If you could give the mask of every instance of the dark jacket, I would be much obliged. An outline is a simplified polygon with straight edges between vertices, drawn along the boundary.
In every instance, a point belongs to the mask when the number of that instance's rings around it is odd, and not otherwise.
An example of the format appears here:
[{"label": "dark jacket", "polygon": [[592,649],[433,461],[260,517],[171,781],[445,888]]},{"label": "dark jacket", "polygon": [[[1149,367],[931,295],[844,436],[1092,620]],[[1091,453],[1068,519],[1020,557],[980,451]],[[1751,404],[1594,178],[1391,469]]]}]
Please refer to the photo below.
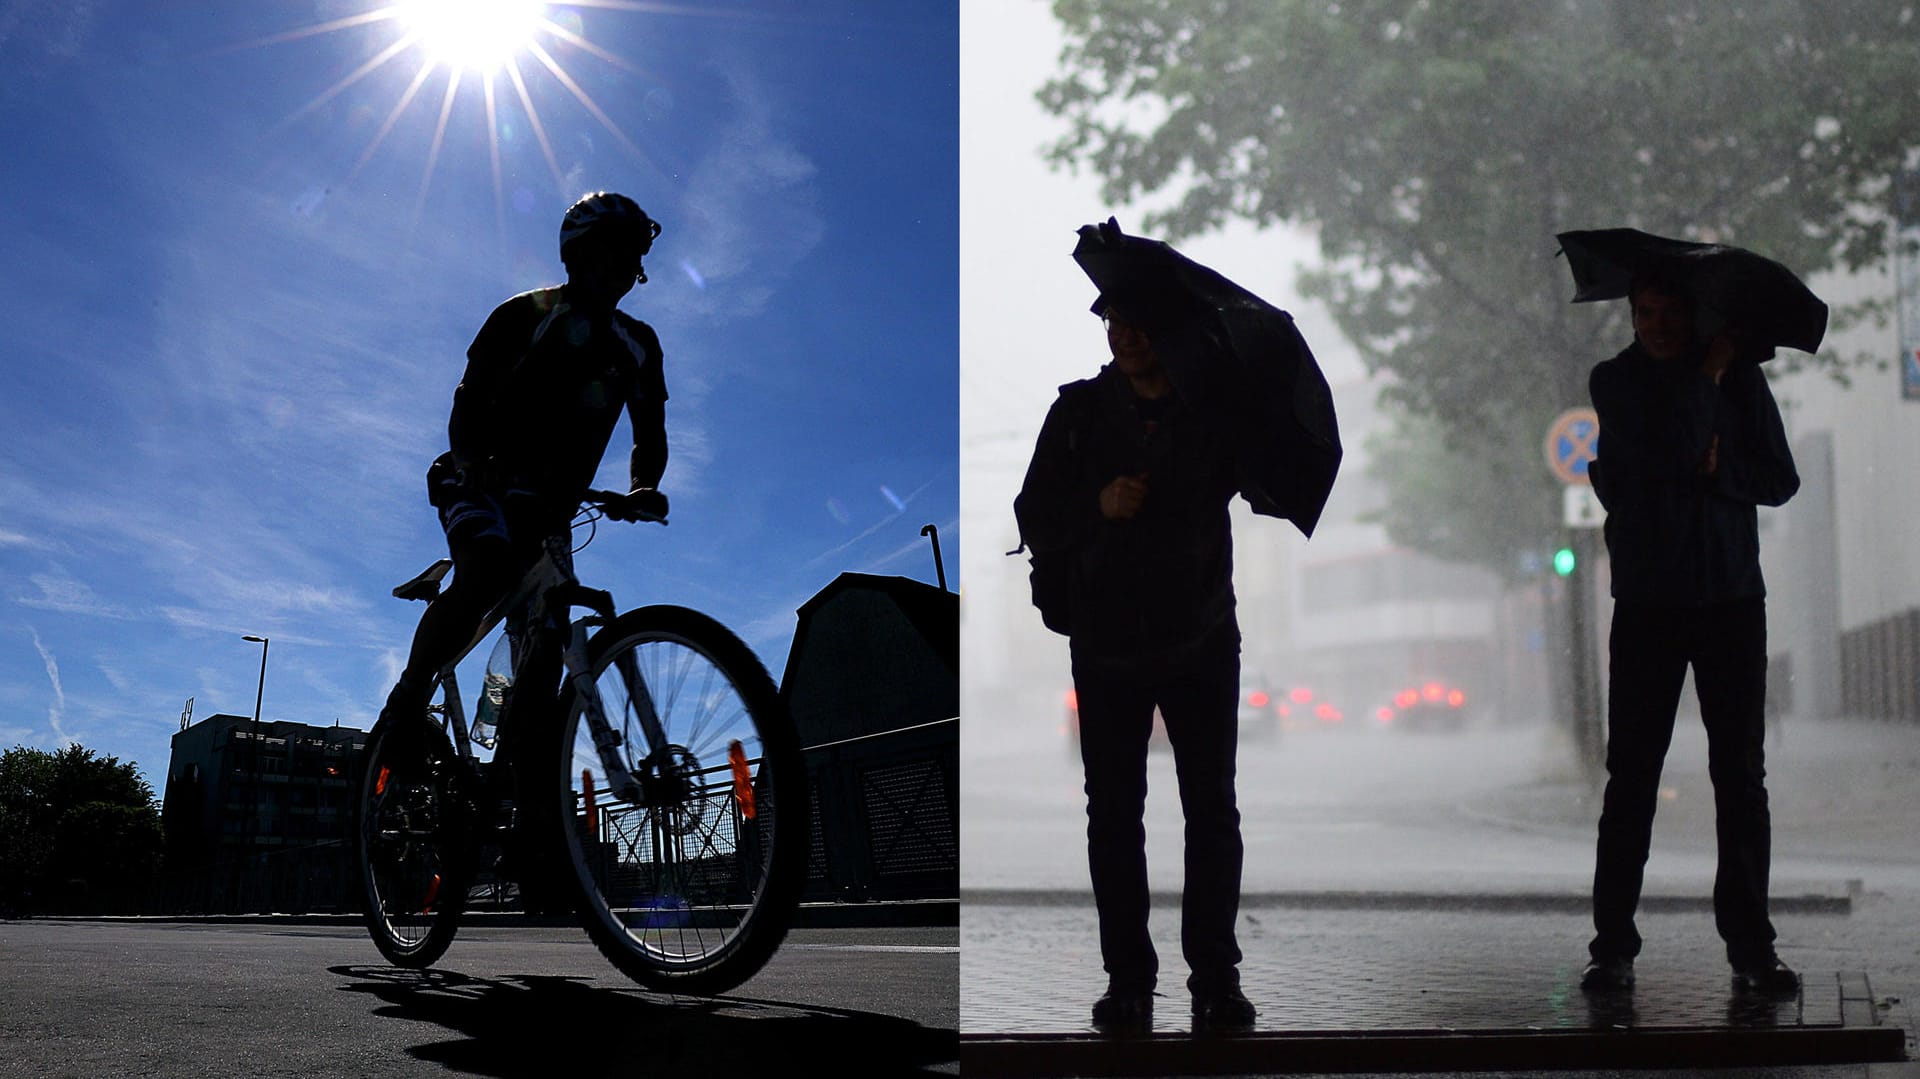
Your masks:
[{"label": "dark jacket", "polygon": [[[1044,423],[1015,510],[1023,541],[1038,554],[1066,552],[1071,575],[1070,637],[1076,658],[1158,666],[1175,665],[1206,643],[1237,640],[1228,503],[1238,487],[1226,446],[1172,394],[1157,403],[1137,400],[1126,378],[1109,364],[1094,378],[1063,385]],[[1138,514],[1130,520],[1109,521],[1099,511],[1099,492],[1117,476],[1147,474],[1148,493]]]},{"label": "dark jacket", "polygon": [[629,469],[635,486],[654,486],[667,464],[663,406],[667,398],[659,340],[650,326],[617,310],[596,321],[568,302],[564,287],[550,287],[516,295],[495,309],[470,345],[465,373],[455,392],[448,430],[452,456],[462,466],[493,459],[495,468],[514,484],[549,495],[569,516],[593,481],[622,409],[628,411],[635,442]]},{"label": "dark jacket", "polygon": [[[1611,559],[1612,593],[1616,599],[1673,606],[1696,606],[1765,595],[1760,566],[1756,505],[1782,506],[1800,486],[1777,406],[1757,363],[1736,363],[1717,385],[1690,361],[1659,362],[1636,344],[1592,370],[1589,389],[1600,427],[1596,458],[1589,467],[1595,491],[1608,513],[1604,534]],[[1705,476],[1700,467],[1717,435],[1717,470]]]}]

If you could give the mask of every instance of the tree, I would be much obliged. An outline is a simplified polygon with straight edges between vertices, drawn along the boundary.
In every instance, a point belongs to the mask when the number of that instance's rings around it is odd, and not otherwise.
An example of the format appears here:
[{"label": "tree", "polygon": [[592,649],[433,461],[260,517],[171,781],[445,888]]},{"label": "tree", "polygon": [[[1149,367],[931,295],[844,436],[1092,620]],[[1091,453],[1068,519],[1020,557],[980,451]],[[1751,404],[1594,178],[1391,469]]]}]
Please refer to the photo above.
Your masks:
[{"label": "tree", "polygon": [[159,870],[161,843],[159,813],[151,787],[133,765],[74,744],[56,752],[17,746],[0,755],[0,908],[79,913],[136,909],[145,887]]},{"label": "tree", "polygon": [[[1233,219],[1310,225],[1327,261],[1301,287],[1325,303],[1372,371],[1390,374],[1384,402],[1405,418],[1376,459],[1391,498],[1384,520],[1395,541],[1514,574],[1519,550],[1543,548],[1558,529],[1558,493],[1540,458],[1545,428],[1560,409],[1586,403],[1586,372],[1630,338],[1622,304],[1568,306],[1573,287],[1552,236],[1561,230],[1628,225],[1668,235],[1741,244],[1778,259],[1802,274],[1884,267],[1894,241],[1887,210],[1896,176],[1917,163],[1911,74],[1920,63],[1920,19],[1911,3],[1767,0],[1055,0],[1067,36],[1062,75],[1040,90],[1040,102],[1069,126],[1050,154],[1058,164],[1093,168],[1113,203],[1159,199],[1144,228],[1176,241]],[[1862,358],[1784,352],[1776,367],[1810,363],[1842,378]],[[1833,327],[1889,316],[1886,299],[1835,309]]]}]

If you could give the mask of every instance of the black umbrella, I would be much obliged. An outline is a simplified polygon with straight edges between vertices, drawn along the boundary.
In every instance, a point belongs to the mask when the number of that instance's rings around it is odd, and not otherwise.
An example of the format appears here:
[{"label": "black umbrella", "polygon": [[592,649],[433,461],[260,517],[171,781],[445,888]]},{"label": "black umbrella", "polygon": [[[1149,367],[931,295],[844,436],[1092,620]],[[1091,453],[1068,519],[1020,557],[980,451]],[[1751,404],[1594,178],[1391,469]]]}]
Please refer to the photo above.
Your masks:
[{"label": "black umbrella", "polygon": [[1766,345],[1789,347],[1812,354],[1825,334],[1829,308],[1783,265],[1743,248],[1670,239],[1627,228],[1562,232],[1556,235],[1575,279],[1575,303],[1625,298],[1633,279],[1645,273],[1670,279],[1691,292],[1695,301],[1728,324],[1741,326]]},{"label": "black umbrella", "polygon": [[1104,224],[1082,226],[1073,257],[1101,291],[1093,311],[1100,313],[1110,304],[1123,310],[1148,335],[1177,392],[1198,415],[1217,424],[1233,449],[1244,495],[1256,513],[1291,520],[1310,537],[1330,494],[1342,455],[1331,392],[1317,362],[1289,314],[1161,242],[1124,234],[1112,218]]}]

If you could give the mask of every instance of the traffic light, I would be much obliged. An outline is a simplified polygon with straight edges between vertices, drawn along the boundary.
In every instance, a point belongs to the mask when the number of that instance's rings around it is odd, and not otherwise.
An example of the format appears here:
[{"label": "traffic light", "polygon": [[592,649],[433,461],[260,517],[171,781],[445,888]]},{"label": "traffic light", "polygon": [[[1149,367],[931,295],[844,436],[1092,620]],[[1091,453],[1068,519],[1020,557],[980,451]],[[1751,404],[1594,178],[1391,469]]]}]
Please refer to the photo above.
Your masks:
[{"label": "traffic light", "polygon": [[1562,547],[1556,551],[1553,557],[1553,566],[1557,575],[1563,577],[1570,576],[1576,569],[1576,556],[1571,547]]}]

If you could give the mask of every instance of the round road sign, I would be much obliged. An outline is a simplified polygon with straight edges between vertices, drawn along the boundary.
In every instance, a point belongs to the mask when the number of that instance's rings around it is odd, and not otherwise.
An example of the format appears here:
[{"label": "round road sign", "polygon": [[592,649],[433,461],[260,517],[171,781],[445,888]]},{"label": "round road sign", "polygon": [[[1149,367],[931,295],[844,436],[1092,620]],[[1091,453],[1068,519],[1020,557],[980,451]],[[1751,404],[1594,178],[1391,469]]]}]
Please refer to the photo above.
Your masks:
[{"label": "round road sign", "polygon": [[1568,485],[1589,485],[1588,465],[1596,457],[1599,434],[1598,416],[1592,408],[1572,408],[1561,413],[1549,427],[1544,446],[1548,467],[1556,478]]}]

